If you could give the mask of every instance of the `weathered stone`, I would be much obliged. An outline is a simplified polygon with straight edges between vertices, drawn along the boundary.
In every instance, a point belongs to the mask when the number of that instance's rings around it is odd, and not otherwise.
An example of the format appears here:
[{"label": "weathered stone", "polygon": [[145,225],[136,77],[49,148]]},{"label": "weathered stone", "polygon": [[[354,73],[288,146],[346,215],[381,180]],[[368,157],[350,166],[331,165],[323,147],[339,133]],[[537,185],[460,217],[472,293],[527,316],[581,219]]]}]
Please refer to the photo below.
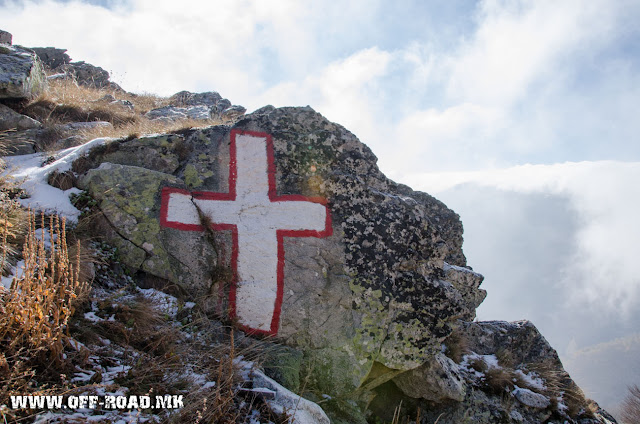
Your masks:
[{"label": "weathered stone", "polygon": [[27,116],[23,115],[0,103],[0,131],[5,131],[11,129],[23,130],[41,127],[41,123]]},{"label": "weathered stone", "polygon": [[56,130],[63,136],[67,135],[71,135],[77,132],[82,131],[86,131],[91,130],[97,128],[108,128],[112,130],[113,126],[110,122],[100,121],[93,121],[89,122],[73,122],[65,124],[57,125]]},{"label": "weathered stone", "polygon": [[246,110],[247,109],[243,107],[238,105],[233,105],[223,110],[220,114],[221,118],[225,119],[226,120],[230,120],[235,119],[245,114]]},{"label": "weathered stone", "polygon": [[168,99],[171,105],[179,107],[202,105],[210,106],[216,106],[223,100],[224,100],[220,94],[216,92],[193,93],[188,91],[182,91],[175,94]]},{"label": "weathered stone", "polygon": [[393,379],[394,383],[408,396],[414,398],[421,398],[426,400],[440,403],[449,400],[461,401],[465,398],[466,389],[464,380],[460,374],[457,366],[452,360],[440,353],[435,355],[434,359],[417,368],[401,374]]},{"label": "weathered stone", "polygon": [[521,364],[545,362],[551,361],[561,370],[562,365],[556,352],[530,321],[523,320],[514,322],[496,321],[490,321],[465,323],[461,329],[469,350],[481,355],[494,354],[499,351],[507,353],[515,366]]},{"label": "weathered stone", "polygon": [[0,98],[13,98],[17,99],[30,98],[37,96],[46,86],[46,77],[42,63],[33,51],[17,46],[10,46],[4,44],[0,46]]},{"label": "weathered stone", "polygon": [[30,130],[16,131],[6,131],[0,134],[0,147],[2,151],[2,155],[9,156],[14,156],[32,154],[36,152],[36,140],[35,138],[38,131],[39,130],[31,129]]},{"label": "weathered stone", "polygon": [[516,387],[516,388],[513,392],[513,394],[518,401],[524,405],[532,408],[543,409],[547,408],[551,403],[549,399],[545,396],[541,394],[537,393],[525,388]]},{"label": "weathered stone", "polygon": [[6,31],[0,30],[0,43],[10,45],[12,45],[12,34]]},{"label": "weathered stone", "polygon": [[[377,168],[375,155],[346,129],[330,122],[309,108],[264,108],[241,118],[233,127],[219,126],[167,135],[110,141],[74,163],[73,170],[82,176],[77,184],[98,201],[97,221],[106,240],[120,249],[127,265],[152,277],[166,280],[200,303],[204,309],[231,318],[250,334],[267,334],[304,356],[287,355],[287,373],[277,373],[278,365],[267,367],[271,374],[293,389],[304,380],[308,390],[331,397],[329,412],[336,422],[363,422],[360,406],[369,404],[374,411],[388,410],[395,399],[412,408],[420,407],[433,423],[443,413],[442,423],[464,422],[471,410],[479,423],[507,422],[519,413],[525,423],[543,422],[556,412],[549,407],[533,408],[516,402],[515,393],[491,388],[484,378],[443,356],[443,344],[455,326],[475,355],[493,355],[500,352],[514,361],[506,373],[544,362],[560,373],[564,372],[555,352],[531,323],[471,322],[485,294],[479,287],[483,277],[469,268],[462,252],[462,228],[458,216],[435,198],[389,181]],[[279,233],[276,262],[257,256],[245,261],[240,238],[247,236],[245,219],[254,222],[271,219],[266,206],[283,201],[320,203],[322,223],[309,234]],[[254,310],[238,313],[238,293],[243,284],[241,266],[259,264],[260,276],[278,273],[279,281],[257,295],[256,308],[273,301],[270,293],[280,291],[267,324],[242,321]],[[265,143],[265,150],[245,150],[253,143]],[[251,196],[267,199],[266,203],[247,203]],[[344,404],[353,406],[354,413],[344,414]],[[285,226],[270,229],[273,239]],[[286,220],[296,221],[295,213],[287,212]],[[224,208],[239,204],[233,213]],[[574,388],[570,379],[561,383]],[[512,408],[504,396],[511,396]]]},{"label": "weathered stone", "polygon": [[[183,108],[188,108],[191,106],[205,106],[208,108],[210,117],[216,117],[228,120],[232,120],[242,115],[247,111],[244,107],[236,105],[232,105],[228,99],[224,99],[219,93],[215,92],[194,93],[186,91],[182,91],[173,95],[169,100],[171,106]],[[196,119],[203,119],[201,118],[193,118]]]},{"label": "weathered stone", "polygon": [[151,120],[158,119],[167,120],[169,121],[186,119],[207,120],[211,118],[210,108],[202,104],[195,106],[181,107],[167,106],[151,110],[145,116]]},{"label": "weathered stone", "polygon": [[275,392],[275,400],[267,400],[267,404],[278,414],[287,413],[291,418],[291,422],[296,422],[312,424],[330,424],[330,421],[320,406],[310,401],[292,393],[259,371],[254,371],[252,377],[254,389],[266,389]]},{"label": "weathered stone", "polygon": [[[328,199],[333,221],[333,235],[323,238],[285,238],[282,245],[285,253],[284,284],[278,337],[305,351],[305,362],[316,367],[314,374],[315,384],[335,393],[348,393],[360,386],[375,361],[391,369],[405,371],[420,366],[440,350],[440,345],[450,332],[448,323],[462,317],[473,317],[472,303],[464,297],[478,298],[478,279],[458,281],[461,291],[445,277],[444,258],[451,248],[446,249],[424,206],[405,189],[399,194],[397,185],[385,178],[375,166],[376,159],[368,148],[342,127],[331,123],[309,108],[265,108],[240,120],[233,130],[262,131],[273,135],[277,193],[322,197]],[[223,193],[229,191],[229,128],[220,127],[216,129],[193,131],[185,135],[180,147],[182,158],[175,151],[176,142],[144,139],[120,142],[104,152],[93,155],[94,166],[103,161],[143,167],[175,176],[191,190]],[[108,218],[120,233],[140,247],[145,241],[154,246],[160,259],[174,255],[179,251],[194,251],[197,233],[156,227],[150,232],[137,229],[125,219]],[[211,259],[181,273],[149,267],[149,260],[141,268],[187,288],[196,281],[195,274],[205,275],[212,272]],[[111,178],[100,184],[91,184],[90,194],[103,198],[108,186],[117,183]],[[183,248],[158,242],[169,235],[174,239],[190,240]],[[159,219],[147,210],[132,211],[137,220]],[[119,177],[118,184],[143,185],[129,172],[126,178]],[[203,289],[202,281],[215,286],[216,280],[208,277],[197,284]],[[230,257],[230,241],[223,243],[226,258]],[[151,202],[145,208],[159,212],[160,206]],[[124,199],[110,199],[109,205],[124,203]],[[158,201],[161,184],[154,184]],[[117,176],[120,172],[113,168],[108,173]],[[220,231],[218,237],[230,237]],[[98,171],[88,171],[92,177]]]},{"label": "weathered stone", "polygon": [[88,171],[78,182],[78,187],[88,191],[99,203],[98,208],[113,230],[108,240],[123,252],[122,261],[129,266],[173,282],[184,289],[204,294],[210,289],[211,279],[217,258],[213,249],[203,233],[195,232],[186,235],[182,232],[161,230],[159,219],[160,213],[160,194],[162,187],[168,184],[174,186],[184,186],[180,181],[171,175],[138,167],[104,163],[99,168]]},{"label": "weathered stone", "polygon": [[70,64],[71,59],[67,53],[66,55],[67,50],[51,47],[35,47],[31,49],[38,55],[38,56],[45,66],[52,70],[64,65]]}]

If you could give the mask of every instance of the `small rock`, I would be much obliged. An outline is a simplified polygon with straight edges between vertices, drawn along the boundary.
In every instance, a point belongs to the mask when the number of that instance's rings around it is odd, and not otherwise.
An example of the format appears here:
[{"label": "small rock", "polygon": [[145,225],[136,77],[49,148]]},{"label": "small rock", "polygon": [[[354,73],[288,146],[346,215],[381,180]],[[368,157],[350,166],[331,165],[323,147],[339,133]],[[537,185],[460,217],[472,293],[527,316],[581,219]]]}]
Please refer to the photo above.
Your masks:
[{"label": "small rock", "polygon": [[218,92],[212,92],[194,93],[187,91],[182,91],[170,97],[169,101],[172,106],[182,107],[199,105],[216,106],[220,101],[224,100]]},{"label": "small rock", "polygon": [[82,144],[86,141],[83,137],[75,135],[76,136],[72,136],[65,138],[61,139],[55,142],[51,147],[54,150],[60,150],[78,146]]},{"label": "small rock", "polygon": [[88,130],[101,127],[106,128],[113,128],[113,125],[111,123],[103,121],[93,121],[91,122],[74,122],[66,124],[56,126],[56,128],[61,134],[72,133],[79,131]]},{"label": "small rock", "polygon": [[23,130],[41,127],[41,123],[27,116],[23,115],[0,103],[0,131],[3,131],[11,129]]},{"label": "small rock", "polygon": [[243,107],[238,105],[233,105],[223,111],[222,110],[221,117],[224,119],[234,119],[245,114],[246,110],[247,109]]},{"label": "small rock", "polygon": [[104,96],[94,102],[96,102],[111,103],[116,101],[116,99],[113,95],[109,94],[105,94]]},{"label": "small rock", "polygon": [[422,398],[429,401],[442,402],[448,399],[459,401],[464,399],[466,391],[464,381],[458,372],[458,368],[454,362],[449,358],[438,352],[433,360],[420,367],[406,372],[394,378],[394,383],[408,396],[414,398]]},{"label": "small rock", "polygon": [[8,45],[12,45],[12,34],[8,32],[1,30],[0,31],[0,43],[6,44]]},{"label": "small rock", "polygon": [[59,67],[71,63],[71,58],[66,54],[67,50],[58,48],[50,47],[35,47],[31,49],[38,55],[38,56],[43,63],[50,69],[55,69]]},{"label": "small rock", "polygon": [[550,404],[550,400],[545,396],[541,394],[537,393],[525,388],[521,388],[516,386],[517,387],[513,390],[513,394],[519,402],[526,406],[538,409],[543,409],[547,408]]},{"label": "small rock", "polygon": [[198,105],[196,106],[181,107],[167,106],[151,110],[145,116],[151,120],[158,119],[162,119],[171,121],[184,119],[207,120],[211,118],[211,115],[209,107],[205,105]]}]

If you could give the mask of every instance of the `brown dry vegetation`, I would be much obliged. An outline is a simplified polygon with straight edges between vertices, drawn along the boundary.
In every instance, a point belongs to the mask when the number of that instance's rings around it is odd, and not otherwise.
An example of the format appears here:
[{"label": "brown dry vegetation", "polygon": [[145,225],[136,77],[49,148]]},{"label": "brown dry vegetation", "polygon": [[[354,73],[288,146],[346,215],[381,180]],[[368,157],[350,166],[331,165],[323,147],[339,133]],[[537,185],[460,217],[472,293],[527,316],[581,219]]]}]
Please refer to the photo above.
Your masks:
[{"label": "brown dry vegetation", "polygon": [[[65,369],[64,347],[68,342],[68,324],[77,303],[86,292],[87,285],[79,280],[79,251],[72,258],[67,247],[65,222],[56,216],[50,217],[46,226],[44,214],[40,219],[41,235],[36,235],[36,215],[29,211],[26,215],[28,224],[22,253],[24,264],[21,278],[14,278],[9,289],[0,288],[0,404],[8,404],[9,396],[17,394],[44,394],[48,392],[47,385],[33,386],[34,377],[38,374],[40,383],[55,373],[50,373],[51,369]],[[5,219],[0,222],[2,228],[2,250],[3,266],[10,246],[8,241],[11,228],[9,219]],[[22,415],[24,411],[0,412],[4,420],[18,418],[13,414]],[[45,229],[51,241],[51,248],[45,248]]]},{"label": "brown dry vegetation", "polygon": [[[149,110],[169,105],[169,99],[150,94],[134,94],[105,88],[100,89],[81,86],[71,79],[50,81],[47,90],[30,102],[15,107],[18,111],[39,121],[43,124],[36,147],[41,151],[49,150],[56,141],[70,135],[63,130],[62,125],[73,122],[86,122],[103,121],[113,125],[77,131],[73,135],[78,137],[76,145],[99,137],[109,137],[118,138],[170,132],[191,128],[198,128],[227,123],[216,119],[204,120],[185,119],[176,121],[150,120],[144,116]],[[134,109],[102,99],[109,94],[118,100],[130,102]],[[9,130],[2,137],[6,143],[12,143],[19,139]]]},{"label": "brown dry vegetation", "polygon": [[624,423],[631,424],[640,423],[640,387],[637,385],[633,385],[628,388],[628,393],[626,397],[623,402],[622,407],[621,417]]}]

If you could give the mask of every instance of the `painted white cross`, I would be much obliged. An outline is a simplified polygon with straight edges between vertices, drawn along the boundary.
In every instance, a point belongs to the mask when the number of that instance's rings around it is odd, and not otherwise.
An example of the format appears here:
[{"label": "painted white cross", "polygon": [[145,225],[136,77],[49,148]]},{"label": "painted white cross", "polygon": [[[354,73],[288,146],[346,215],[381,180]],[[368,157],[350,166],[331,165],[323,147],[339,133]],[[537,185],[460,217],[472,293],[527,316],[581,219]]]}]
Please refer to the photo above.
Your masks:
[{"label": "painted white cross", "polygon": [[231,265],[234,272],[234,280],[230,292],[231,317],[235,317],[247,332],[269,335],[276,335],[278,331],[283,293],[284,275],[284,237],[326,237],[332,234],[331,218],[326,199],[296,195],[277,196],[272,136],[266,133],[232,130],[231,135],[229,177],[229,193],[193,192],[167,187],[162,192],[161,222],[163,226],[192,231],[203,231],[198,210],[210,219],[212,227],[217,230],[231,230],[233,239]]}]

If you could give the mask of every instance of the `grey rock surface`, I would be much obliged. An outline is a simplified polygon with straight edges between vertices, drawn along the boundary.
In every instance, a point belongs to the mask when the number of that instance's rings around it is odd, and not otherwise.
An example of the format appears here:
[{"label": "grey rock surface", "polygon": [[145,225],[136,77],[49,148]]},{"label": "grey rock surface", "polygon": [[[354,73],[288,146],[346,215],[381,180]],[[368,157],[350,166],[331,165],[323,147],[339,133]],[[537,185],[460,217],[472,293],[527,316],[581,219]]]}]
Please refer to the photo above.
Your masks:
[{"label": "grey rock surface", "polygon": [[544,409],[550,406],[551,402],[550,399],[543,395],[532,391],[531,390],[517,387],[513,392],[513,394],[518,401],[524,405],[533,408],[540,409]]},{"label": "grey rock surface", "polygon": [[46,77],[42,63],[33,51],[17,46],[10,46],[3,43],[0,47],[0,98],[15,99],[26,99],[35,97],[46,88]]},{"label": "grey rock surface", "polygon": [[452,360],[441,353],[434,355],[434,359],[424,364],[419,367],[401,374],[393,379],[393,381],[403,393],[412,398],[421,398],[426,400],[440,403],[450,400],[460,401],[464,400],[466,392],[466,385],[462,376],[461,376],[457,366]]},{"label": "grey rock surface", "polygon": [[12,45],[12,34],[6,31],[2,30],[0,30],[0,43],[10,45]]},{"label": "grey rock surface", "polygon": [[146,117],[152,120],[156,119],[172,121],[185,119],[206,120],[211,119],[210,107],[203,105],[196,105],[194,106],[181,107],[171,106],[166,106],[154,109],[146,113]]},{"label": "grey rock surface", "polygon": [[31,49],[35,52],[46,67],[52,70],[56,69],[61,66],[69,64],[71,61],[66,49],[61,49],[53,47],[35,47]]},{"label": "grey rock surface", "polygon": [[27,116],[23,115],[0,103],[0,131],[3,131],[11,129],[24,130],[41,127],[41,123]]},{"label": "grey rock surface", "polygon": [[[171,106],[183,108],[187,108],[191,106],[206,106],[209,110],[210,117],[231,120],[243,115],[247,111],[244,107],[236,105],[232,105],[230,101],[224,98],[217,92],[212,92],[194,93],[187,91],[182,91],[173,95],[169,100]],[[201,118],[193,118],[196,119],[203,119]]]}]

